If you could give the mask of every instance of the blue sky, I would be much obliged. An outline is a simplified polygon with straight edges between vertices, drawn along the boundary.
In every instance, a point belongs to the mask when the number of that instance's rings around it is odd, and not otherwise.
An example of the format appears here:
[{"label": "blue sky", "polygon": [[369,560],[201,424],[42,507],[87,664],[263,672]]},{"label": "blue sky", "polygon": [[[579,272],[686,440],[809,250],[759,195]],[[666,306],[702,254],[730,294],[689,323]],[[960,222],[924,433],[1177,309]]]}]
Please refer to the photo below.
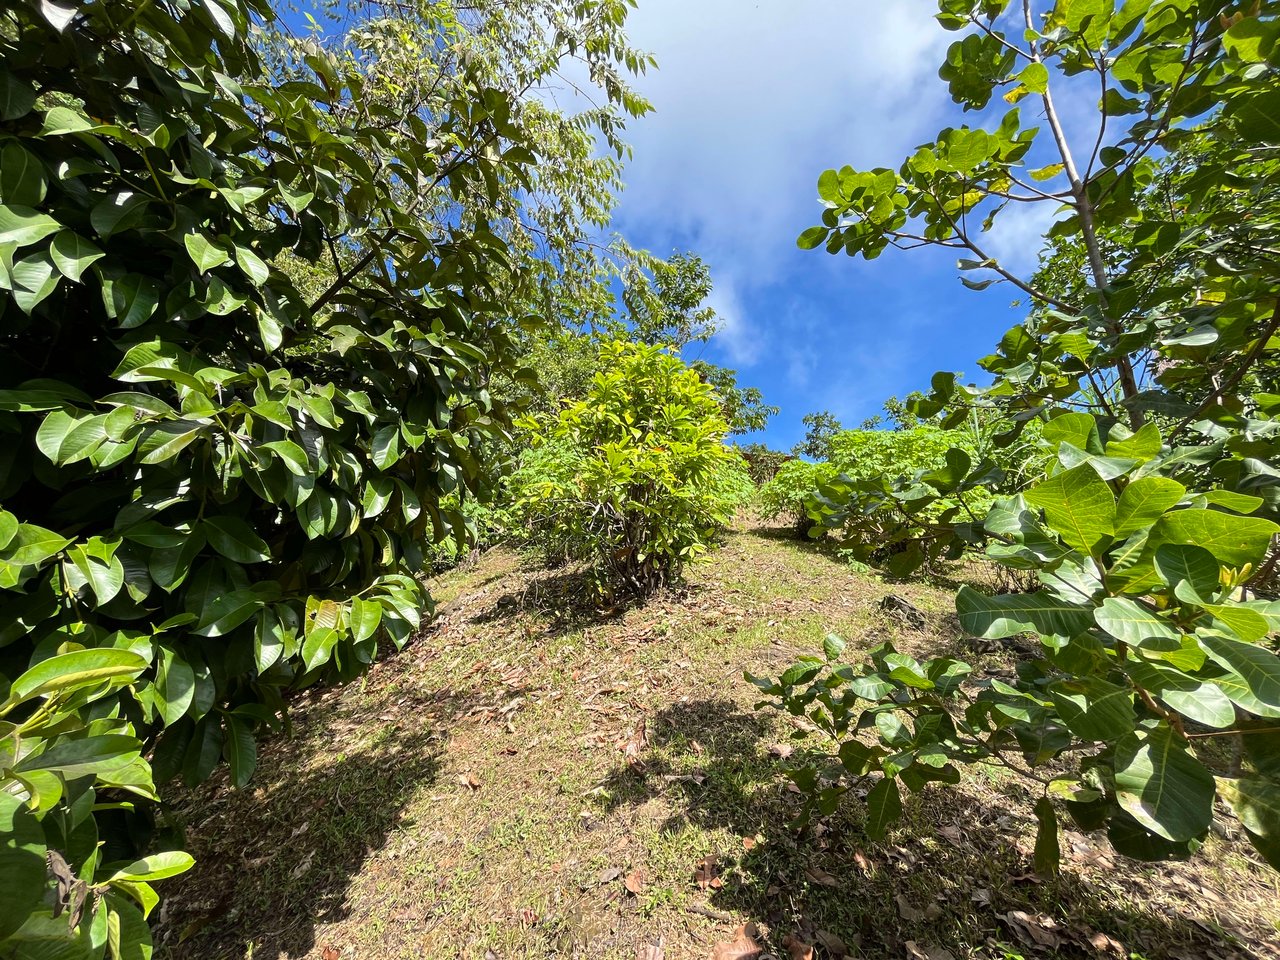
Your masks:
[{"label": "blue sky", "polygon": [[[862,0],[640,0],[627,29],[634,43],[658,56],[659,69],[637,82],[656,110],[627,129],[634,151],[615,225],[632,242],[661,254],[690,248],[709,261],[716,287],[712,302],[726,324],[702,356],[739,370],[739,383],[756,386],[782,411],[758,439],[785,450],[803,436],[802,415],[829,408],[849,427],[878,412],[886,397],[926,387],[936,369],[958,370],[977,380],[976,362],[1024,312],[1010,307],[1018,292],[1004,283],[976,293],[960,285],[953,250],[894,251],[870,262],[795,248],[797,234],[820,219],[815,183],[822,170],[848,163],[859,168],[894,166],[944,126],[983,122],[954,105],[936,71],[953,39],[934,22],[935,0],[897,0],[889,5]],[[989,248],[1007,266],[1025,274],[1034,268],[1039,239],[1052,210],[1037,208],[997,226]]]}]

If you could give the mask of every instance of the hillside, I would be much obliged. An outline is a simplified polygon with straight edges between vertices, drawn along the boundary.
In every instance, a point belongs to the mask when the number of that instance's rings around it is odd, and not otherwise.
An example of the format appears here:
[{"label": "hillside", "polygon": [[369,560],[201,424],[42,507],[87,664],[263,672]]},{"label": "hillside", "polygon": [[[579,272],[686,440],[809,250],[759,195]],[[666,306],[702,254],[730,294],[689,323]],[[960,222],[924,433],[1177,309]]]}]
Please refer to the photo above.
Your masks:
[{"label": "hillside", "polygon": [[[733,944],[743,923],[773,956],[825,956],[916,958],[1110,957],[1182,960],[1273,956],[1280,947],[1280,885],[1245,842],[1213,836],[1211,856],[1159,867],[1125,860],[1084,834],[1065,832],[1063,877],[1043,882],[1031,871],[1031,809],[1023,786],[986,767],[963,783],[909,802],[906,821],[881,845],[865,840],[858,803],[850,798],[833,818],[802,834],[785,828],[800,803],[781,775],[792,728],[777,716],[756,713],[742,670],[775,674],[832,630],[849,638],[848,658],[886,638],[914,653],[960,649],[973,658],[951,615],[951,584],[887,584],[773,530],[744,521],[680,591],[628,610],[595,610],[586,583],[571,570],[544,570],[503,549],[431,582],[439,613],[402,653],[383,656],[363,681],[306,695],[295,708],[293,736],[265,742],[257,776],[247,790],[231,790],[222,774],[175,807],[198,867],[169,886],[157,936],[161,956],[180,958],[577,957],[675,960],[753,956]],[[926,628],[914,631],[878,606],[888,592],[905,597],[925,614]],[[977,658],[989,674],[1008,667],[997,653]]]}]

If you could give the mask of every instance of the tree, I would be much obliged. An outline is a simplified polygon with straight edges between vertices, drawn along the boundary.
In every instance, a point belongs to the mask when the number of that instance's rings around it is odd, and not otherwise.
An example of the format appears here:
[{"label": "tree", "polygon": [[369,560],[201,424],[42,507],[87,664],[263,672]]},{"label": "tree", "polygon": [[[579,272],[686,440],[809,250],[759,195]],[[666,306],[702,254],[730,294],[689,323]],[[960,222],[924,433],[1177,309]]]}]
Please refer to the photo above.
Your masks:
[{"label": "tree", "polygon": [[819,461],[829,460],[831,456],[831,439],[843,429],[840,422],[829,410],[807,414],[801,419],[806,428],[805,440],[793,448],[793,455],[806,457]]},{"label": "tree", "polygon": [[[1038,784],[1036,862],[1043,871],[1057,868],[1060,809],[1085,829],[1105,828],[1116,849],[1139,860],[1186,856],[1201,847],[1221,798],[1266,860],[1280,868],[1280,785],[1273,725],[1280,712],[1280,662],[1269,639],[1280,631],[1273,604],[1250,596],[1277,532],[1278,475],[1260,459],[1273,450],[1280,408],[1270,386],[1280,344],[1280,286],[1272,254],[1280,101],[1277,4],[1260,2],[1241,10],[1184,2],[1111,4],[1065,0],[1044,11],[1032,3],[941,1],[940,22],[967,34],[952,45],[941,72],[958,104],[981,110],[1001,87],[1010,103],[1035,96],[1053,140],[1054,163],[1026,169],[1036,132],[1010,110],[995,129],[946,129],[894,171],[826,171],[818,183],[828,211],[799,241],[874,258],[888,246],[938,245],[967,251],[960,268],[997,274],[969,286],[1009,282],[1033,299],[1033,309],[980,364],[995,376],[991,388],[958,387],[952,374],[935,375],[932,394],[911,404],[912,413],[961,425],[978,406],[1011,419],[1006,444],[1032,419],[1043,422],[1040,446],[1053,457],[1047,475],[1003,501],[965,531],[1004,567],[1035,572],[1043,587],[1035,593],[989,597],[964,587],[956,598],[963,629],[991,639],[1033,632],[1042,646],[1009,683],[970,684],[970,665],[947,657],[921,662],[883,646],[859,669],[837,665],[843,642],[830,638],[824,659],[808,658],[776,680],[757,681],[783,708],[809,716],[837,745],[823,768],[805,767],[795,774],[818,811],[830,811],[844,791],[841,775],[884,774],[867,796],[871,830],[876,836],[901,813],[899,786],[958,781],[957,763],[999,762]],[[1048,233],[1054,247],[1038,277],[1023,280],[986,255],[981,235],[1010,203],[1063,203],[1070,213]],[[956,449],[945,469],[909,480],[893,493],[903,503],[929,502],[1000,472]],[[1054,100],[1074,76],[1097,83],[1098,132],[1079,144],[1068,143]],[[1237,741],[1242,763],[1220,763],[1196,745],[1219,736]],[[880,737],[871,747],[848,735],[871,725]]]},{"label": "tree", "polygon": [[[463,525],[457,491],[482,489],[490,479],[476,448],[506,432],[510,417],[489,389],[494,377],[519,365],[507,293],[528,305],[556,266],[538,268],[512,250],[537,223],[525,198],[545,184],[529,125],[549,115],[512,84],[495,85],[488,59],[466,55],[474,37],[448,4],[387,6],[332,47],[271,33],[272,7],[261,2],[9,4],[0,33],[0,152],[0,499],[0,714],[5,756],[0,796],[0,955],[144,956],[150,951],[145,919],[158,900],[149,884],[191,866],[187,854],[164,850],[103,864],[98,843],[110,828],[100,811],[145,818],[166,779],[202,780],[224,759],[236,787],[254,773],[256,731],[282,724],[289,692],[312,682],[352,678],[368,666],[382,640],[403,644],[430,606],[417,576],[429,545]],[[610,81],[624,8],[605,0],[558,4],[554,45],[537,50],[543,73],[574,48],[603,69],[609,101],[627,107],[629,92]],[[407,98],[383,77],[401,37],[420,74],[421,96]],[[540,37],[548,22],[535,11],[523,29]],[[110,846],[129,850],[130,830],[116,830]]]}]

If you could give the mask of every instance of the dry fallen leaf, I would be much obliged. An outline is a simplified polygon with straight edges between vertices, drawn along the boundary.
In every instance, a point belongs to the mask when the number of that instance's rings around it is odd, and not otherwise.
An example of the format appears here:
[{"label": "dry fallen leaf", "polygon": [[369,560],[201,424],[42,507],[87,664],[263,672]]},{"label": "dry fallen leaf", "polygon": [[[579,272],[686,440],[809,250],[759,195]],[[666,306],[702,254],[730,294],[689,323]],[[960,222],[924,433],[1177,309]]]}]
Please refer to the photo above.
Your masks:
[{"label": "dry fallen leaf", "polygon": [[723,886],[723,882],[719,876],[717,859],[714,854],[710,854],[700,859],[695,866],[694,876],[697,885],[701,890],[717,889]]},{"label": "dry fallen leaf", "polygon": [[812,882],[822,886],[835,887],[839,885],[839,881],[833,876],[815,865],[810,865],[805,868],[805,876]]},{"label": "dry fallen leaf", "polygon": [[814,960],[814,947],[793,935],[789,934],[784,937],[782,944],[787,953],[790,960]]},{"label": "dry fallen leaf", "polygon": [[909,960],[955,960],[954,955],[946,948],[929,946],[922,947],[914,941],[906,941],[904,944]]},{"label": "dry fallen leaf", "polygon": [[642,716],[636,726],[632,735],[618,743],[617,747],[623,752],[625,760],[629,767],[637,768],[644,767],[641,758],[641,754],[647,746],[647,730],[645,718]]},{"label": "dry fallen leaf", "polygon": [[770,755],[780,759],[785,759],[791,756],[794,751],[794,747],[788,744],[774,744],[769,747],[768,751]]},{"label": "dry fallen leaf", "polygon": [[636,960],[664,960],[665,956],[664,949],[664,945],[665,939],[660,936],[655,944],[641,944],[637,949]]},{"label": "dry fallen leaf", "polygon": [[458,775],[458,782],[465,787],[473,790],[477,790],[481,787],[481,782],[473,772]]},{"label": "dry fallen leaf", "polygon": [[1054,948],[1061,946],[1062,939],[1055,931],[1058,925],[1054,919],[1044,914],[1031,915],[1023,911],[1009,911],[1004,917],[1024,941],[1028,940],[1038,945]]},{"label": "dry fallen leaf", "polygon": [[322,951],[322,960],[339,960],[340,955],[340,951],[331,945],[326,945]]},{"label": "dry fallen leaf", "polygon": [[924,918],[924,912],[916,907],[902,894],[897,894],[896,899],[897,909],[899,914],[902,919],[908,922],[917,922]]},{"label": "dry fallen leaf", "polygon": [[715,943],[709,960],[755,960],[761,956],[763,952],[762,947],[754,940],[754,925],[744,924],[737,929],[734,941]]},{"label": "dry fallen leaf", "polygon": [[1123,945],[1110,936],[1102,932],[1097,932],[1088,939],[1092,947],[1101,953],[1122,958],[1127,955]]},{"label": "dry fallen leaf", "polygon": [[754,837],[744,837],[742,840],[742,844],[745,850],[750,851],[758,844]]},{"label": "dry fallen leaf", "polygon": [[624,885],[627,891],[634,895],[638,895],[643,891],[646,879],[645,871],[641,868],[637,868],[625,876]]},{"label": "dry fallen leaf", "polygon": [[815,941],[829,953],[838,958],[848,954],[851,952],[844,940],[835,934],[825,930],[820,929],[814,932]]}]

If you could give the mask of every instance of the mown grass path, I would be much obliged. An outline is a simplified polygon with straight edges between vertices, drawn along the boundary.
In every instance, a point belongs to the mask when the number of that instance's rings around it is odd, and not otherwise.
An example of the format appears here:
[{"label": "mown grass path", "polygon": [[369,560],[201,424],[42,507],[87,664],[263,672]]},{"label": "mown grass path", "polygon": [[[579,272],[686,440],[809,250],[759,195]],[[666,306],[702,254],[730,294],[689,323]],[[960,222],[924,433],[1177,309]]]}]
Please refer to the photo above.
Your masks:
[{"label": "mown grass path", "polygon": [[[1064,876],[1041,883],[1030,869],[1030,795],[998,771],[977,771],[956,789],[937,788],[908,804],[907,823],[880,845],[865,840],[855,797],[828,821],[800,835],[785,826],[800,804],[780,774],[794,728],[787,718],[757,713],[741,671],[777,672],[832,630],[849,638],[848,658],[887,638],[915,654],[963,649],[946,585],[885,584],[777,531],[746,524],[692,574],[688,587],[638,608],[600,611],[575,572],[542,570],[501,549],[432,582],[440,614],[403,653],[384,657],[365,679],[346,688],[308,693],[296,707],[293,738],[266,743],[252,788],[238,792],[214,781],[175,807],[199,865],[170,887],[160,926],[161,956],[184,958],[390,958],[657,957],[644,949],[660,943],[666,960],[708,958],[746,922],[771,954],[889,958],[1131,957],[1177,960],[1280,956],[1280,886],[1243,844],[1221,837],[1195,863],[1152,867],[1125,861],[1085,834],[1066,833]],[[926,628],[914,631],[878,609],[879,599],[892,591],[925,612]],[[997,654],[978,658],[989,673],[1008,668]]]}]

